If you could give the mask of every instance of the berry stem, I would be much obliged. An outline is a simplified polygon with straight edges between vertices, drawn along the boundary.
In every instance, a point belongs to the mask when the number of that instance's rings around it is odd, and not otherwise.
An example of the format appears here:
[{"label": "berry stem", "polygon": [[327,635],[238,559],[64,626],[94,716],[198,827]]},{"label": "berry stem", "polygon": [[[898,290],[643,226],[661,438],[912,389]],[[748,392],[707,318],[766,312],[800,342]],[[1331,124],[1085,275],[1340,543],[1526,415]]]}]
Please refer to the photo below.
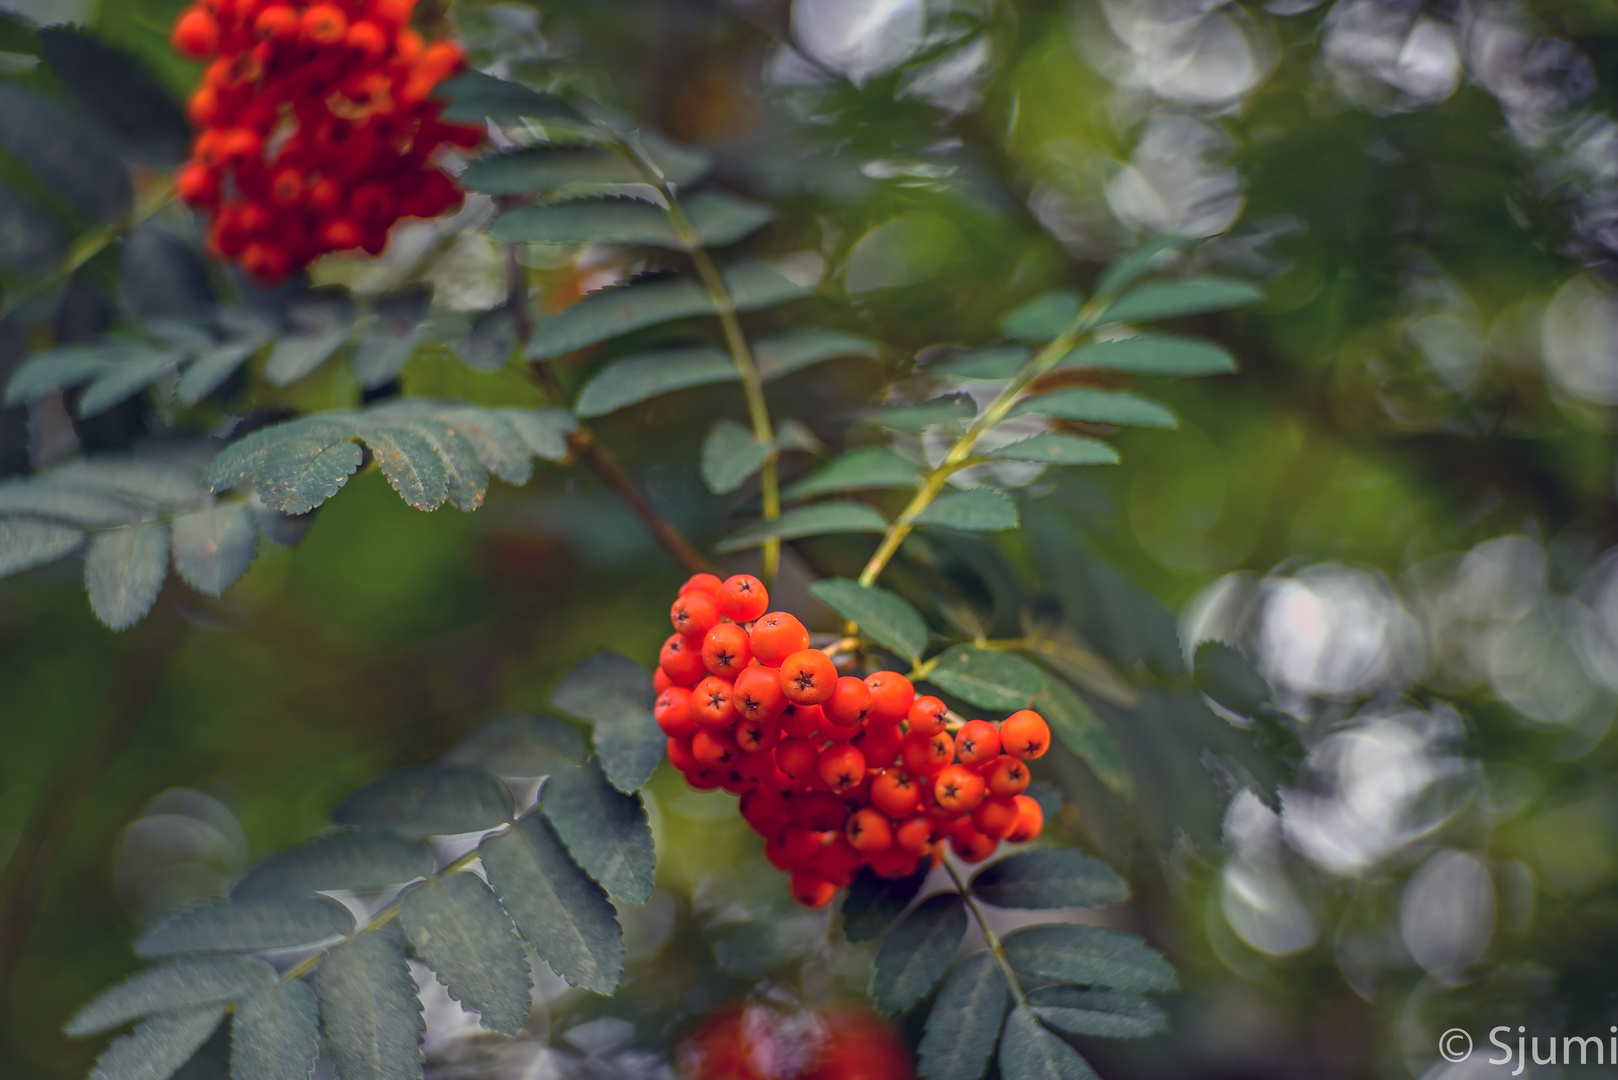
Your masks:
[{"label": "berry stem", "polygon": [[1027,999],[1015,972],[1006,956],[1003,944],[984,916],[969,887],[946,857],[942,863],[968,908],[977,922],[988,946],[997,963],[1001,968],[1017,1007],[1027,1007]]}]

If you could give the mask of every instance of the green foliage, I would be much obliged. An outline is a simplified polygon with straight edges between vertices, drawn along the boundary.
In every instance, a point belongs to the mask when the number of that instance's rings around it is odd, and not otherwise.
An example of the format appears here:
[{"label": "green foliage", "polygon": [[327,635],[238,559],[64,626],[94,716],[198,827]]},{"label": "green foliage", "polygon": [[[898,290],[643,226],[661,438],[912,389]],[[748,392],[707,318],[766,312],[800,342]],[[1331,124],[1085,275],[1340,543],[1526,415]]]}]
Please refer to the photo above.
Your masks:
[{"label": "green foliage", "polygon": [[1081,1055],[1069,1045],[1054,1036],[1041,1025],[1031,1010],[1022,1005],[1012,1009],[1006,1019],[1002,1037],[999,1063],[1001,1074],[1006,1080],[1096,1080],[1096,1075]]},{"label": "green foliage", "polygon": [[353,932],[355,920],[345,907],[329,898],[301,893],[273,893],[236,900],[208,902],[177,912],[155,925],[135,940],[135,954],[148,959],[195,953],[225,953],[261,950],[305,945]]},{"label": "green foliage", "polygon": [[1018,528],[1019,519],[1016,504],[1009,496],[992,488],[975,488],[938,496],[914,521],[915,525],[941,527],[974,532],[992,532]]},{"label": "green foliage", "polygon": [[907,1010],[927,995],[949,969],[966,935],[967,913],[961,897],[950,892],[930,897],[899,921],[887,935],[874,961],[870,992],[874,1002],[883,1012],[896,1013]]},{"label": "green foliage", "polygon": [[1238,650],[1222,642],[1208,641],[1198,645],[1194,660],[1194,670],[1197,683],[1210,698],[1230,711],[1249,717],[1257,716],[1271,701],[1271,690],[1244,655]]},{"label": "green foliage", "polygon": [[276,981],[275,970],[264,962],[246,957],[232,956],[180,960],[140,971],[98,995],[74,1015],[63,1028],[68,1035],[80,1037],[112,1030],[149,1015],[232,1001]]},{"label": "green foliage", "polygon": [[891,879],[880,877],[867,867],[857,874],[844,899],[841,912],[844,935],[849,942],[862,943],[872,941],[882,935],[905,910],[919,892],[929,872],[929,867],[923,866],[906,878]]},{"label": "green foliage", "polygon": [[773,451],[774,447],[758,442],[750,429],[736,421],[721,419],[714,424],[702,446],[700,467],[703,480],[709,490],[717,494],[725,494],[735,491],[749,477],[758,471]]},{"label": "green foliage", "polygon": [[964,645],[955,645],[942,654],[926,677],[947,692],[971,704],[999,711],[1011,711],[1028,707],[1032,696],[1047,687],[1047,677],[1034,665],[1018,656]]},{"label": "green foliage", "polygon": [[595,749],[607,779],[623,794],[634,794],[645,785],[662,754],[665,739],[650,711],[655,697],[650,676],[638,663],[617,652],[602,652],[581,663],[552,693],[551,700],[555,708],[592,721]]},{"label": "green foliage", "polygon": [[1011,999],[1003,971],[991,953],[984,951],[967,958],[949,975],[932,1008],[918,1050],[921,1075],[928,1080],[979,1080],[985,1073],[999,1040],[1002,1018]]},{"label": "green foliage", "polygon": [[319,1005],[312,989],[304,981],[277,981],[243,998],[235,1009],[231,1023],[230,1067],[232,1080],[292,1080],[311,1075],[319,1052]]},{"label": "green foliage", "polygon": [[1112,868],[1100,860],[1073,849],[1052,849],[1013,854],[979,871],[971,881],[973,894],[997,907],[1044,909],[1063,907],[1095,907],[1124,900],[1128,895],[1127,885]]},{"label": "green foliage", "polygon": [[486,1028],[507,1035],[516,1035],[529,1013],[531,976],[516,928],[490,888],[473,874],[462,874],[431,880],[406,894],[401,903],[400,920],[411,948],[433,969],[452,997],[468,1009],[478,1011]]},{"label": "green foliage", "polygon": [[1037,1016],[1052,1027],[1072,1035],[1111,1038],[1144,1038],[1168,1030],[1168,1017],[1158,1005],[1146,998],[1133,994],[1110,990],[1082,989],[1070,986],[1051,986],[1033,990],[1028,999]]},{"label": "green foliage", "polygon": [[795,500],[826,494],[888,488],[912,488],[916,486],[918,471],[916,464],[892,450],[880,445],[856,449],[831,460],[787,487],[783,492],[784,499]]},{"label": "green foliage", "polygon": [[986,456],[992,460],[1023,461],[1054,465],[1080,465],[1115,464],[1119,462],[1118,452],[1106,443],[1097,439],[1059,433],[1046,433],[990,450]]},{"label": "green foliage", "polygon": [[810,586],[810,594],[846,619],[859,625],[862,632],[872,640],[914,663],[918,662],[930,639],[930,633],[924,620],[908,603],[890,591],[844,579],[826,579]]},{"label": "green foliage", "polygon": [[1130,323],[1207,313],[1251,304],[1262,298],[1262,292],[1250,283],[1223,278],[1207,277],[1148,283],[1138,286],[1115,301],[1105,310],[1101,321],[1107,323]]},{"label": "green foliage", "polygon": [[1135,426],[1172,429],[1178,426],[1173,413],[1159,403],[1126,391],[1111,391],[1080,387],[1056,391],[1023,401],[1014,408],[1012,415],[1038,415],[1056,419],[1121,426]]},{"label": "green foliage", "polygon": [[117,1037],[99,1056],[90,1074],[91,1080],[166,1080],[189,1060],[218,1027],[224,1018],[224,1009],[218,1006],[189,1008],[156,1016],[137,1025],[132,1033]]},{"label": "green foliage", "polygon": [[333,820],[341,825],[364,829],[386,830],[407,837],[468,833],[492,828],[506,822],[513,814],[511,797],[504,784],[487,772],[472,765],[444,763],[397,771],[353,793],[333,813]]},{"label": "green foliage", "polygon": [[557,770],[544,786],[541,804],[545,815],[575,862],[615,898],[637,904],[646,902],[651,893],[655,863],[652,834],[640,795],[622,793],[612,786],[596,760],[581,769]]},{"label": "green foliage", "polygon": [[1203,340],[1160,334],[1141,334],[1136,336],[1083,345],[1070,352],[1061,362],[1062,368],[1122,372],[1140,375],[1165,376],[1204,376],[1230,373],[1236,370],[1236,361],[1224,347]]},{"label": "green foliage", "polygon": [[1100,927],[1066,924],[1028,926],[1006,936],[1004,942],[1007,959],[1019,974],[1067,983],[1133,991],[1165,991],[1177,988],[1176,976],[1166,960],[1137,937]]},{"label": "green foliage", "polygon": [[783,540],[838,533],[881,533],[887,526],[887,522],[878,511],[864,504],[838,501],[820,503],[787,511],[775,520],[764,520],[738,530],[718,543],[715,549],[721,552],[731,552],[759,546],[772,539]]},{"label": "green foliage", "polygon": [[403,1080],[424,1075],[424,1058],[417,1044],[425,1028],[416,986],[399,945],[383,933],[363,932],[330,950],[318,971],[322,1026],[337,1072],[347,1080]]},{"label": "green foliage", "polygon": [[[319,837],[298,847],[268,857],[231,886],[231,897],[240,900],[275,893],[293,894],[313,891],[378,889],[430,875],[434,867],[431,853],[423,844],[387,832],[339,833]],[[374,792],[374,787],[359,793]]]},{"label": "green foliage", "polygon": [[577,730],[554,717],[540,715],[501,717],[482,725],[447,754],[445,760],[476,765],[500,777],[539,777],[548,775],[554,770],[582,764],[586,756],[585,745]]}]

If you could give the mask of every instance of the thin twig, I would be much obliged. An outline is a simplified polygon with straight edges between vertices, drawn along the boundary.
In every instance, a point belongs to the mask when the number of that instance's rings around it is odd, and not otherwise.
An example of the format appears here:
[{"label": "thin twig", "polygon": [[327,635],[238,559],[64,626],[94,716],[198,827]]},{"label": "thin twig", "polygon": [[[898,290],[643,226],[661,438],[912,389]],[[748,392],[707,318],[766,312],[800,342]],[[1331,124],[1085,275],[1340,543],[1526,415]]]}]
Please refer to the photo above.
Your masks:
[{"label": "thin twig", "polygon": [[1017,1006],[1026,1006],[1027,999],[1014,970],[1007,959],[1003,944],[986,919],[970,889],[946,857],[942,863],[981,930],[992,954],[1001,968]]}]

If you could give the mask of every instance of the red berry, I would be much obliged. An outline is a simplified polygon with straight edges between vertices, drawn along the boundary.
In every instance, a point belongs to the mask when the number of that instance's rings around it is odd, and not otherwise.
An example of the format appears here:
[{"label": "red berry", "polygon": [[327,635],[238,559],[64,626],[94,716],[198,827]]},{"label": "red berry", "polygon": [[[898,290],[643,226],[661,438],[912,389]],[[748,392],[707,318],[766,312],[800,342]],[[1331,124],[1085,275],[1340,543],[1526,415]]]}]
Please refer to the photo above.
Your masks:
[{"label": "red berry", "polygon": [[844,799],[824,791],[808,793],[794,800],[792,815],[796,822],[808,828],[823,831],[838,830],[842,828],[848,815],[848,807]]},{"label": "red berry", "polygon": [[933,790],[937,803],[944,809],[952,813],[971,813],[985,798],[986,786],[982,777],[966,766],[957,764],[948,766],[939,773],[933,783]]},{"label": "red berry", "polygon": [[804,705],[821,705],[831,697],[838,679],[835,665],[824,652],[814,649],[804,649],[790,655],[780,666],[780,676],[783,692],[790,701]]},{"label": "red berry", "polygon": [[1009,755],[1002,754],[991,762],[987,768],[982,771],[990,794],[996,797],[1009,798],[1022,793],[1027,787],[1030,781],[1029,769],[1023,762]]},{"label": "red berry", "polygon": [[834,792],[844,792],[856,786],[865,778],[866,760],[859,750],[847,744],[834,744],[820,753],[816,770],[821,778]]},{"label": "red berry", "polygon": [[717,603],[712,595],[699,591],[684,593],[671,605],[670,616],[674,629],[681,634],[702,636],[722,621]]},{"label": "red berry", "polygon": [[675,685],[660,665],[653,671],[653,683],[654,693],[660,694]]},{"label": "red berry", "polygon": [[750,636],[753,655],[763,664],[778,666],[790,655],[808,648],[809,644],[809,634],[800,621],[788,613],[778,611],[766,614],[757,620],[752,627]]},{"label": "red berry", "polygon": [[867,677],[865,682],[871,694],[872,705],[870,715],[872,720],[896,724],[906,719],[915,697],[913,684],[904,675],[890,671],[879,671]]},{"label": "red berry", "polygon": [[800,738],[786,738],[778,743],[774,752],[777,765],[785,775],[795,780],[800,780],[813,774],[817,767],[820,751],[818,746],[806,739]]},{"label": "red berry", "polygon": [[1013,832],[1019,820],[1020,809],[1013,796],[1000,798],[993,797],[985,798],[973,812],[971,818],[974,827],[986,836],[998,839],[1006,837]]},{"label": "red berry", "polygon": [[911,733],[928,735],[944,730],[944,724],[947,708],[940,698],[928,695],[915,698],[908,712],[908,725]]},{"label": "red berry", "polygon": [[927,816],[917,815],[908,818],[900,823],[895,831],[896,845],[908,851],[919,854],[927,849],[933,841],[933,823]]},{"label": "red berry", "polygon": [[737,719],[734,706],[733,685],[727,680],[714,676],[708,676],[698,682],[692,692],[689,705],[690,714],[695,721],[705,728],[724,730],[734,725]]},{"label": "red berry", "polygon": [[721,612],[727,617],[739,622],[751,622],[764,614],[768,606],[768,594],[762,582],[752,575],[738,574],[724,581],[717,595]]},{"label": "red berry", "polygon": [[900,753],[905,736],[897,725],[883,724],[879,725],[867,725],[864,730],[852,743],[865,757],[869,769],[890,767]]},{"label": "red berry", "polygon": [[702,764],[711,768],[723,768],[736,762],[740,755],[740,751],[733,739],[725,731],[706,728],[693,735],[691,748],[693,756]]},{"label": "red berry", "polygon": [[920,796],[916,783],[906,771],[899,769],[888,769],[875,777],[871,783],[870,794],[872,804],[891,818],[902,819],[914,813],[919,804]]},{"label": "red berry", "polygon": [[998,840],[969,827],[957,827],[950,835],[950,845],[957,857],[964,863],[973,864],[981,862],[993,854],[998,845]]},{"label": "red berry", "polygon": [[990,723],[980,720],[972,720],[965,724],[955,736],[956,755],[963,764],[974,767],[982,766],[1001,754],[1001,733]]},{"label": "red berry", "polygon": [[880,812],[871,808],[865,808],[851,815],[845,825],[844,834],[851,846],[859,851],[869,853],[885,850],[893,845],[893,832],[891,822]]},{"label": "red berry", "polygon": [[187,12],[176,22],[171,39],[174,48],[187,57],[200,60],[212,55],[218,47],[220,35],[219,25],[215,18],[204,11],[194,9]]},{"label": "red berry", "polygon": [[706,593],[712,596],[716,596],[722,583],[718,577],[712,574],[704,573],[699,573],[690,577],[680,588],[679,595],[684,596],[693,591],[698,591]]},{"label": "red berry", "polygon": [[901,744],[900,752],[905,769],[917,777],[934,776],[951,763],[954,756],[954,746],[952,738],[947,732],[940,731],[930,735],[915,733],[905,736]]},{"label": "red berry", "polygon": [[670,737],[666,745],[666,752],[671,763],[682,772],[687,773],[700,769],[701,765],[692,754],[691,737],[682,738]]},{"label": "red berry", "polygon": [[752,753],[771,750],[781,740],[781,730],[779,724],[773,719],[748,719],[744,718],[735,727],[735,737],[738,744],[745,752]]},{"label": "red berry", "polygon": [[702,643],[699,639],[684,637],[678,633],[670,635],[660,650],[659,662],[661,667],[675,684],[688,687],[693,686],[708,674],[701,655]]},{"label": "red berry", "polygon": [[1038,837],[1041,833],[1044,821],[1044,813],[1038,802],[1028,795],[1016,795],[1015,799],[1019,812],[1018,820],[1014,829],[1005,839],[1012,843],[1020,843],[1030,841]]},{"label": "red berry", "polygon": [[789,889],[794,900],[805,906],[816,909],[826,907],[836,895],[837,886],[827,879],[812,871],[804,869],[793,870],[789,883]]},{"label": "red berry", "polygon": [[[900,845],[895,838],[893,845],[883,850],[868,853],[868,864],[878,876],[887,879],[899,879],[908,877],[915,871],[918,860],[918,853]],[[874,1080],[882,1076],[894,1075],[889,1073],[867,1073]]]},{"label": "red berry", "polygon": [[362,241],[362,233],[358,226],[350,220],[340,218],[325,222],[321,227],[320,240],[329,251],[346,251],[358,248]]},{"label": "red berry", "polygon": [[387,52],[388,40],[386,31],[375,22],[367,20],[355,21],[349,28],[345,37],[345,44],[366,59],[377,60]]},{"label": "red berry", "polygon": [[737,677],[748,665],[751,658],[747,633],[739,626],[732,623],[720,623],[708,630],[703,640],[701,653],[703,663],[711,673],[733,679]]},{"label": "red berry", "polygon": [[258,37],[283,41],[291,40],[297,36],[300,28],[300,20],[297,12],[292,6],[282,3],[275,3],[261,10],[254,21],[254,29]]},{"label": "red berry", "polygon": [[303,37],[314,44],[323,45],[332,45],[343,40],[348,30],[348,19],[343,10],[334,4],[317,4],[304,12],[300,21],[300,29]]},{"label": "red berry", "polygon": [[809,738],[815,735],[825,722],[823,710],[817,705],[802,705],[789,701],[784,704],[780,717],[783,730],[787,735],[799,738]]},{"label": "red berry", "polygon": [[740,815],[761,835],[772,836],[788,823],[788,799],[779,792],[759,786],[743,795],[738,804]]},{"label": "red berry", "polygon": [[218,203],[220,193],[218,172],[199,162],[193,162],[182,169],[176,180],[176,192],[189,205],[195,208],[212,207]]},{"label": "red berry", "polygon": [[661,730],[672,738],[688,737],[694,735],[700,727],[691,714],[689,706],[691,691],[680,687],[672,687],[660,693],[654,705],[654,716]]},{"label": "red berry", "polygon": [[1041,756],[1049,749],[1051,734],[1048,724],[1039,714],[1030,710],[1023,710],[1012,714],[1000,727],[1000,738],[1006,754],[1022,759],[1033,759]]},{"label": "red berry", "polygon": [[862,853],[855,849],[840,832],[823,847],[812,863],[813,869],[840,888],[846,888],[851,884],[854,874],[865,861]]},{"label": "red berry", "polygon": [[774,669],[758,665],[753,665],[743,669],[735,679],[734,692],[734,701],[737,712],[744,718],[750,720],[762,720],[775,718],[781,714],[787,703],[780,686],[778,673]]},{"label": "red berry", "polygon": [[871,708],[871,693],[864,681],[854,676],[842,676],[836,680],[832,694],[823,705],[827,718],[834,724],[844,727],[856,726],[864,722]]}]

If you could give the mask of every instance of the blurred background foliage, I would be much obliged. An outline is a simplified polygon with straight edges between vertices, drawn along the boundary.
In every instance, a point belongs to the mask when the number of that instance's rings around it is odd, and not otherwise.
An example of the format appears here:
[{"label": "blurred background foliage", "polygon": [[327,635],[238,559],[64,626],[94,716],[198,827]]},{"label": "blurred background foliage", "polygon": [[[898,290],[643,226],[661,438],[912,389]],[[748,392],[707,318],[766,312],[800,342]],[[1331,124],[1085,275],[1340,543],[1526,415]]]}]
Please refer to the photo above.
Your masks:
[{"label": "blurred background foliage", "polygon": [[[825,278],[831,321],[893,347],[885,361],[847,360],[790,377],[773,399],[834,448],[867,440],[856,413],[908,379],[916,350],[989,341],[1003,312],[1048,288],[1090,285],[1099,266],[1148,232],[1201,236],[1184,265],[1263,281],[1267,298],[1255,308],[1186,321],[1241,358],[1237,376],[1153,388],[1182,418],[1178,432],[1121,432],[1122,469],[1030,481],[1021,532],[924,551],[958,591],[943,599],[962,625],[1016,631],[1017,610],[1063,613],[1091,645],[1147,684],[1138,710],[1099,705],[1137,774],[1135,803],[1114,798],[1072,757],[1053,768],[1070,801],[1059,822],[1077,841],[1129,866],[1139,899],[1123,917],[1173,956],[1185,980],[1168,1037],[1085,1049],[1103,1076],[1470,1076],[1436,1058],[1438,1031],[1522,1023],[1539,1032],[1599,1033],[1618,1018],[1608,967],[1618,948],[1618,810],[1610,729],[1618,693],[1618,563],[1611,428],[1618,391],[1618,126],[1612,118],[1618,6],[1605,0],[1273,0],[1269,4],[1189,0],[555,0],[533,4],[462,0],[433,8],[496,74],[584,92],[715,155],[725,185],[778,203],[779,219],[755,243]],[[185,900],[215,893],[249,861],[317,832],[342,796],[384,769],[434,758],[492,714],[541,710],[560,675],[601,647],[652,657],[679,569],[587,472],[543,468],[525,489],[497,486],[480,514],[417,514],[368,472],[218,601],[170,583],[146,623],[114,635],[90,615],[75,566],[59,564],[0,583],[0,854],[9,857],[0,904],[0,1075],[82,1076],[96,1049],[57,1034],[74,1007],[131,967],[135,928]],[[557,999],[554,1017],[599,1017],[548,1058],[563,1075],[656,1075],[680,1026],[765,972],[758,943],[726,935],[777,902],[778,884],[728,807],[654,779],[662,889],[630,933],[643,958],[616,1001]],[[671,394],[595,422],[660,510],[708,544],[747,497],[709,496],[695,474],[699,442],[715,417],[744,415],[731,388]],[[178,97],[198,74],[167,51],[171,0],[13,0],[0,32],[4,77],[57,92],[29,23],[78,22],[134,54]],[[0,413],[0,466],[14,474],[84,449],[129,447],[174,419],[138,398],[90,422],[73,422],[59,399]],[[15,309],[0,327],[0,374],[44,336],[70,337],[141,300],[114,243],[76,275],[54,329]],[[1239,646],[1271,684],[1270,705],[1190,722],[1164,692],[1204,640]],[[528,404],[528,383],[422,354],[402,374],[404,392]],[[869,543],[828,538],[794,544],[777,602],[835,628],[804,590],[812,576],[857,569]],[[440,1076],[533,1075],[544,1035],[501,1052],[438,1030],[427,1049]],[[548,308],[649,265],[534,254]],[[500,267],[471,243],[428,270],[440,296],[500,294]],[[360,388],[337,365],[254,404],[327,409],[358,401]],[[377,267],[329,261],[316,276],[373,292],[416,273],[397,240]],[[0,177],[41,201],[67,234],[95,224],[5,155]],[[815,925],[783,915],[777,949],[801,952]],[[207,432],[230,413],[207,403],[182,421]],[[251,290],[215,266],[203,293]],[[158,223],[194,239],[186,213],[171,206]],[[896,567],[899,591],[939,588]]]}]

